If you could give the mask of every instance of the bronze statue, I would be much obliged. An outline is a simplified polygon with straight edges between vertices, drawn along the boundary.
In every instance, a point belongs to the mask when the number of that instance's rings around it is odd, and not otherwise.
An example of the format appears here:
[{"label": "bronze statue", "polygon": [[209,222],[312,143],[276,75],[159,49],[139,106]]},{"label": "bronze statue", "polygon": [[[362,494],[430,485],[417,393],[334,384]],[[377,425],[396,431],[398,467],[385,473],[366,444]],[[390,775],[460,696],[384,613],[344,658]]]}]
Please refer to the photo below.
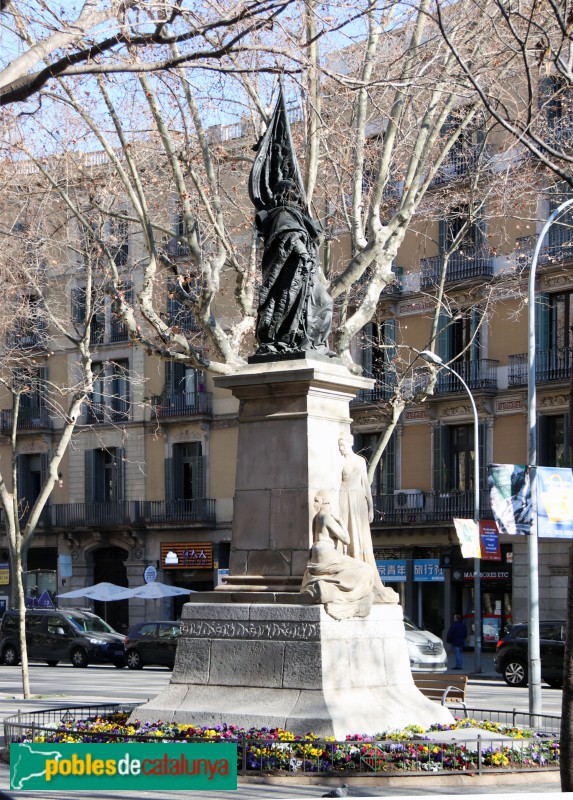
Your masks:
[{"label": "bronze statue", "polygon": [[332,300],[320,281],[318,251],[321,232],[320,226],[309,214],[304,189],[293,146],[283,92],[281,85],[279,98],[268,129],[257,146],[257,155],[249,178],[249,193],[252,201],[258,210],[255,221],[264,243],[262,262],[262,285],[260,290],[256,334],[259,347],[256,355],[303,353],[307,351],[330,355],[328,343],[332,322]]}]

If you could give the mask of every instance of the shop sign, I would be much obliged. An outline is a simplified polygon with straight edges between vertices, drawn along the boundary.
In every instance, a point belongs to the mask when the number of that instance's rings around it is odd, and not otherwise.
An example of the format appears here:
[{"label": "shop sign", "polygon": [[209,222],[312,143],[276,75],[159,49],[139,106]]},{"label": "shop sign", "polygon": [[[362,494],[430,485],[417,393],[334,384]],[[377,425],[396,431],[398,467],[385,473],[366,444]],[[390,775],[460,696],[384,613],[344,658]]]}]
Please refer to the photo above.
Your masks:
[{"label": "shop sign", "polygon": [[154,583],[157,579],[157,569],[152,565],[148,565],[144,571],[143,576],[145,583]]},{"label": "shop sign", "polygon": [[161,544],[161,563],[164,569],[213,569],[213,547],[212,543],[177,543],[175,544]]},{"label": "shop sign", "polygon": [[501,561],[501,553],[498,530],[494,521],[484,520],[480,520],[480,527],[481,549],[481,557],[483,560],[496,561]]},{"label": "shop sign", "polygon": [[413,580],[416,582],[443,582],[445,579],[444,569],[440,565],[439,559],[413,559]]},{"label": "shop sign", "polygon": [[0,563],[0,585],[8,585],[10,581],[9,578],[10,577],[9,564],[4,562]]},{"label": "shop sign", "polygon": [[[511,567],[509,564],[499,565],[492,564],[491,566],[482,566],[480,573],[481,580],[492,581],[490,580],[501,581],[507,581],[511,580]],[[473,581],[475,574],[473,569],[468,570],[456,569],[452,571],[452,581]]]},{"label": "shop sign", "polygon": [[393,582],[401,582],[406,581],[406,559],[396,559],[378,560],[377,558],[376,563],[381,580],[386,583]]}]

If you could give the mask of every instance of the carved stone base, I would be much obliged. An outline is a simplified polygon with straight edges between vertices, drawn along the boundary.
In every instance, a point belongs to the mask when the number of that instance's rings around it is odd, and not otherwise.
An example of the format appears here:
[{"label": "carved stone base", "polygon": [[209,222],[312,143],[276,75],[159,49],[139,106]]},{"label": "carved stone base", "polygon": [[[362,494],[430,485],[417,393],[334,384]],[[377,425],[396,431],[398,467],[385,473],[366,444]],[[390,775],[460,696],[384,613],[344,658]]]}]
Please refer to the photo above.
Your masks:
[{"label": "carved stone base", "polygon": [[447,709],[429,700],[416,688],[411,675],[401,607],[397,605],[375,605],[367,618],[336,621],[318,605],[220,602],[220,594],[215,603],[186,603],[182,617],[182,632],[171,682],[162,693],[133,712],[131,719],[175,721],[210,726],[227,722],[242,727],[280,727],[298,734],[310,732],[339,739],[353,733],[371,734],[412,724],[452,723],[453,717]]}]

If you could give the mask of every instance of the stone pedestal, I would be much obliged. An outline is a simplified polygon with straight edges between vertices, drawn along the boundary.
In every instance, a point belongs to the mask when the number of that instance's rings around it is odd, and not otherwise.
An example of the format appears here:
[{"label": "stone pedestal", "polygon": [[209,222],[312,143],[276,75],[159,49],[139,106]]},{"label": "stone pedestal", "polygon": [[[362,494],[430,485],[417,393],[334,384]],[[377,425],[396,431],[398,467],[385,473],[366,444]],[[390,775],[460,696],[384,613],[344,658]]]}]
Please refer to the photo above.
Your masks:
[{"label": "stone pedestal", "polygon": [[383,730],[400,729],[409,724],[451,723],[454,719],[447,709],[429,700],[416,688],[411,675],[401,607],[396,605],[374,605],[368,618],[337,621],[326,614],[322,606],[273,603],[190,602],[183,607],[182,632],[170,685],[159,695],[133,712],[132,719],[157,719],[206,725],[229,723],[243,727],[281,727],[296,734],[314,733],[339,739],[354,733],[374,734]]},{"label": "stone pedestal", "polygon": [[311,524],[314,513],[313,500],[318,489],[332,491],[333,513],[337,514],[342,464],[337,438],[350,430],[349,404],[359,390],[371,388],[373,380],[352,375],[345,366],[333,360],[301,359],[249,365],[242,372],[214,379],[217,385],[229,389],[240,400],[237,464],[229,576],[218,591],[298,591],[312,544]]}]

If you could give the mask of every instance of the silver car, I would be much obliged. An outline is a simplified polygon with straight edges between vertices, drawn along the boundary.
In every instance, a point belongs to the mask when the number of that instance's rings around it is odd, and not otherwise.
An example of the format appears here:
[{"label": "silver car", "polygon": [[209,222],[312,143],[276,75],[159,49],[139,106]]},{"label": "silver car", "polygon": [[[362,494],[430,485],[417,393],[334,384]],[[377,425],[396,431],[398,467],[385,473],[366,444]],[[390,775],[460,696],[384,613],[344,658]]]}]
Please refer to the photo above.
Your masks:
[{"label": "silver car", "polygon": [[447,670],[447,655],[442,640],[434,634],[426,630],[422,630],[408,618],[404,617],[405,632],[409,655],[411,671],[443,672]]}]

